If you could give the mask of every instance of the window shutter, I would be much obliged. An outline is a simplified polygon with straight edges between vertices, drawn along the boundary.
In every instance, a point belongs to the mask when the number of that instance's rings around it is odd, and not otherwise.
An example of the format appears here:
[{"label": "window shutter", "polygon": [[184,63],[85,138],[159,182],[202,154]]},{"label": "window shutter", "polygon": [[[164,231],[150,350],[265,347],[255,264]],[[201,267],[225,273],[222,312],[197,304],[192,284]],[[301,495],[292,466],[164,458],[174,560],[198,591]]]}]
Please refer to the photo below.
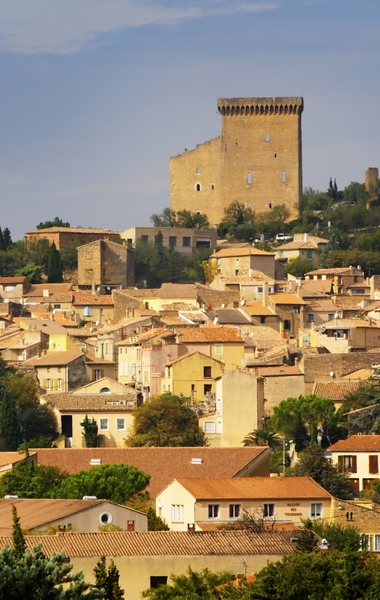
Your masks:
[{"label": "window shutter", "polygon": [[357,473],[357,458],[356,456],[352,456],[352,467],[351,472],[353,473]]},{"label": "window shutter", "polygon": [[343,456],[339,456],[338,459],[338,471],[341,473],[345,472],[344,471],[344,467]]},{"label": "window shutter", "polygon": [[378,456],[376,455],[370,455],[369,458],[369,473],[373,474],[377,474],[378,472]]}]

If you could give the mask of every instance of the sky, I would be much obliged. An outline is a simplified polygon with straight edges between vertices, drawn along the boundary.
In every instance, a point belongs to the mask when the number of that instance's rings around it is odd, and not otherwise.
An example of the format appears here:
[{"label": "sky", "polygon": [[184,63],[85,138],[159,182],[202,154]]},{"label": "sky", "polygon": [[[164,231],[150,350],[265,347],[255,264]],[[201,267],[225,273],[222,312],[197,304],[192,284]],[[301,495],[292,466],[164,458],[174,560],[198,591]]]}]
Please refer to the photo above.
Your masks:
[{"label": "sky", "polygon": [[326,191],[330,177],[335,178],[340,190],[353,181],[363,182],[367,167],[380,167],[379,147],[380,129],[378,114],[380,83],[378,72],[380,53],[380,0],[0,0],[0,227],[9,227],[14,241],[20,239],[39,223],[57,216],[75,226],[108,228],[117,232],[133,226],[150,225],[150,216],[169,206],[169,158],[221,134],[221,118],[217,111],[217,97],[303,96],[302,132],[304,185]]}]

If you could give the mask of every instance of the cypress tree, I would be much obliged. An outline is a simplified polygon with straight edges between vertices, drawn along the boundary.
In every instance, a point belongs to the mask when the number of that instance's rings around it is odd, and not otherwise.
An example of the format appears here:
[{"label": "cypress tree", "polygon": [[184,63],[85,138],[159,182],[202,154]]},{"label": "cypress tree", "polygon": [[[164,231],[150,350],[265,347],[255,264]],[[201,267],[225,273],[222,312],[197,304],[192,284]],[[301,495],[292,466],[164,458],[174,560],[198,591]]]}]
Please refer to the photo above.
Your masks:
[{"label": "cypress tree", "polygon": [[16,403],[8,390],[0,383],[0,437],[5,451],[16,451],[22,441],[20,425],[17,413]]},{"label": "cypress tree", "polygon": [[13,531],[12,535],[15,554],[17,559],[20,560],[23,556],[26,549],[26,545],[25,540],[20,524],[20,519],[17,513],[16,505],[12,505],[13,523]]},{"label": "cypress tree", "polygon": [[54,242],[53,242],[49,249],[48,262],[48,280],[47,278],[48,283],[59,283],[63,281],[62,268],[62,262],[60,253],[57,249]]},{"label": "cypress tree", "polygon": [[95,580],[95,588],[104,590],[104,600],[124,600],[124,590],[121,589],[119,583],[119,572],[115,564],[112,559],[110,565],[107,570],[105,556],[102,556],[94,568]]},{"label": "cypress tree", "polygon": [[87,414],[84,419],[80,424],[84,431],[83,432],[85,439],[87,449],[88,448],[93,448],[97,447],[98,443],[98,426],[96,421],[94,418],[90,419]]},{"label": "cypress tree", "polygon": [[3,240],[2,241],[4,250],[7,250],[8,246],[11,246],[13,242],[12,243],[11,233],[8,227],[7,228],[6,226],[2,232],[2,236]]}]

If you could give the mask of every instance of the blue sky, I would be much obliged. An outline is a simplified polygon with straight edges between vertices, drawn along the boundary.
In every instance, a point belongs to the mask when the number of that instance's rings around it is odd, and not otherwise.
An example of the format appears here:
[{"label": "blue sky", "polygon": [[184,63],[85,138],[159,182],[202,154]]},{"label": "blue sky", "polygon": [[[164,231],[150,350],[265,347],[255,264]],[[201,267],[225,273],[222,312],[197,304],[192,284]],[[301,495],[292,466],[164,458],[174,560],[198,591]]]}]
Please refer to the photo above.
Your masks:
[{"label": "blue sky", "polygon": [[76,226],[106,227],[117,231],[136,225],[150,225],[149,216],[169,205],[169,157],[220,134],[222,121],[216,111],[217,97],[303,96],[303,185],[326,190],[330,176],[336,179],[340,189],[353,181],[364,181],[364,171],[371,166],[380,166],[378,109],[380,90],[378,73],[380,0],[127,0],[0,0],[0,119],[0,227],[8,226],[17,240],[43,220],[58,216]]}]

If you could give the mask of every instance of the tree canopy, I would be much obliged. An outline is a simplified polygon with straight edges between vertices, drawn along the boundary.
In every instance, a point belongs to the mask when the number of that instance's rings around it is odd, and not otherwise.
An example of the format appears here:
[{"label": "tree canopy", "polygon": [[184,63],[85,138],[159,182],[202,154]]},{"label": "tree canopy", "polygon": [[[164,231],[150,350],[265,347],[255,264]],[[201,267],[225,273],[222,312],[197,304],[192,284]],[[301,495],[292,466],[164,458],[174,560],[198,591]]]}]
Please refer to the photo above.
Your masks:
[{"label": "tree canopy", "polygon": [[71,475],[66,478],[48,492],[44,497],[57,498],[64,498],[68,499],[75,498],[80,499],[87,495],[109,500],[120,504],[124,504],[132,497],[145,489],[149,482],[151,476],[135,467],[121,463],[119,464],[106,464],[91,468]]},{"label": "tree canopy", "polygon": [[133,412],[134,418],[133,430],[126,440],[126,445],[131,446],[203,446],[207,445],[204,432],[199,429],[197,416],[186,404],[186,399],[180,398],[169,393],[166,393],[159,396],[153,396],[145,402]]},{"label": "tree canopy", "polygon": [[173,227],[197,229],[206,229],[210,227],[208,220],[207,215],[200,213],[190,211],[186,209],[176,212],[167,207],[159,214],[152,214],[150,218],[154,227]]},{"label": "tree canopy", "polygon": [[31,457],[27,457],[20,461],[9,471],[4,474],[0,479],[0,496],[4,496],[9,494],[16,495],[21,498],[41,498],[46,497],[49,491],[59,485],[68,475],[66,472],[61,471],[58,467],[37,465]]},{"label": "tree canopy", "polygon": [[40,222],[36,227],[36,229],[44,229],[54,227],[59,227],[70,228],[71,226],[69,222],[64,222],[61,218],[57,217],[56,217],[52,220],[48,220],[44,222]]}]

